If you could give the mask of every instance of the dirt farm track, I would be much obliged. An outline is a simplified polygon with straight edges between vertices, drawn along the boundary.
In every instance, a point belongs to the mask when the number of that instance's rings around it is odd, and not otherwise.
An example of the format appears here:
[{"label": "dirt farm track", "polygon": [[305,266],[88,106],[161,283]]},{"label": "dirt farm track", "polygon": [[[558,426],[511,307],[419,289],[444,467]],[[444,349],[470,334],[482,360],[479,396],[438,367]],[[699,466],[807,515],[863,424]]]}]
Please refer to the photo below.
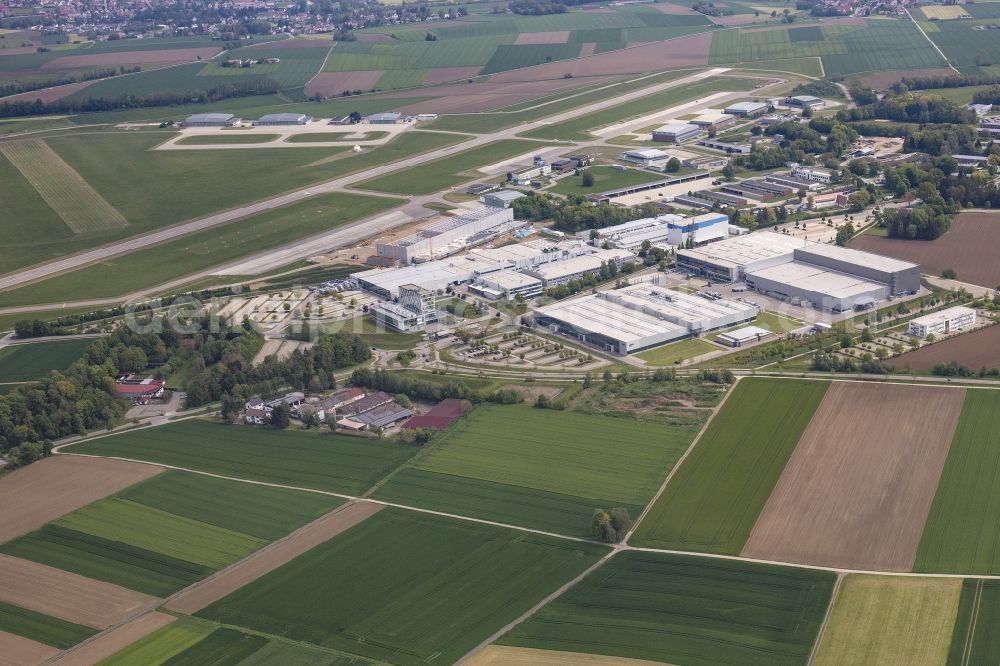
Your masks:
[{"label": "dirt farm track", "polygon": [[919,371],[931,371],[936,365],[956,362],[977,371],[983,367],[990,369],[1000,367],[1000,326],[992,326],[972,332],[957,336],[904,354],[891,360],[891,364],[900,370],[908,368]]},{"label": "dirt farm track", "polygon": [[993,289],[1000,285],[1000,263],[997,259],[997,249],[1000,245],[1000,212],[963,212],[955,218],[949,231],[935,241],[903,240],[861,235],[851,242],[852,248],[919,263],[924,274],[938,275],[947,268],[953,268],[957,273],[960,281]]},{"label": "dirt farm track", "polygon": [[910,571],[965,398],[965,389],[894,385],[886,386],[833,382],[795,449],[755,525],[741,555],[748,557],[854,569]]}]

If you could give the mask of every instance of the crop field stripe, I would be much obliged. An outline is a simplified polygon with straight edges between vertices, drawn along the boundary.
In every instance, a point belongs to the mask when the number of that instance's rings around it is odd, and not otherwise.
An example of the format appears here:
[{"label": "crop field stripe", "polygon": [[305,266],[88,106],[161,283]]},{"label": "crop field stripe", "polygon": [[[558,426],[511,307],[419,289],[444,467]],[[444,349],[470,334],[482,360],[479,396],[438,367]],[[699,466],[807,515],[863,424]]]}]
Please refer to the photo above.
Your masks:
[{"label": "crop field stripe", "polygon": [[56,521],[56,525],[90,535],[127,544],[214,569],[220,568],[243,557],[264,545],[266,541],[118,498],[108,498],[78,510]]},{"label": "crop field stripe", "polygon": [[748,378],[740,381],[701,437],[698,445],[678,469],[662,494],[636,529],[632,541],[634,545],[735,555],[739,554],[798,441],[827,390],[828,382]]},{"label": "crop field stripe", "polygon": [[995,446],[997,435],[1000,431],[1000,394],[995,391],[968,389],[951,447],[921,539],[914,570],[924,572],[987,574],[1000,574],[1000,447]]},{"label": "crop field stripe", "polygon": [[945,664],[953,638],[962,590],[962,580],[853,574],[846,577],[836,600],[814,662],[815,666],[839,666],[843,664],[878,664],[882,666],[910,666],[914,664]]},{"label": "crop field stripe", "polygon": [[10,345],[0,349],[0,382],[16,382],[40,379],[48,375],[50,371],[56,370],[63,371],[82,357],[85,352],[94,341],[93,339],[70,339],[64,340]]},{"label": "crop field stripe", "polygon": [[0,546],[0,552],[30,560],[155,596],[163,597],[206,577],[213,572],[211,568],[145,549],[49,524],[36,531]]},{"label": "crop field stripe", "polygon": [[49,206],[62,218],[70,229],[77,234],[118,229],[128,226],[128,221],[95,190],[68,164],[41,139],[0,143],[0,151],[22,174],[32,185]]},{"label": "crop field stripe", "polygon": [[752,666],[805,664],[830,600],[836,576],[832,573],[730,560],[714,560],[692,556],[625,551],[620,553],[497,642],[502,645],[582,652],[697,666],[712,666],[723,663]]},{"label": "crop field stripe", "polygon": [[979,664],[995,664],[1000,654],[1000,580],[966,579],[963,584],[960,603],[948,657],[947,666],[971,666]]},{"label": "crop field stripe", "polygon": [[230,628],[218,628],[198,642],[164,662],[172,666],[204,666],[208,664],[215,666],[236,666],[266,646],[269,641],[261,636],[246,634]]},{"label": "crop field stripe", "polygon": [[[386,509],[199,612],[198,617],[398,664],[419,664],[431,659],[447,664],[454,661],[608,553],[607,548],[396,509]],[[350,571],[350,576],[328,575],[333,571]]]},{"label": "crop field stripe", "polygon": [[188,617],[180,617],[175,621],[129,645],[120,651],[100,662],[100,666],[124,666],[161,664],[199,642],[214,630],[215,625]]},{"label": "crop field stripe", "polygon": [[5,603],[0,601],[0,631],[12,633],[57,648],[66,649],[97,633],[99,630]]},{"label": "crop field stripe", "polygon": [[117,495],[122,499],[228,530],[264,540],[273,541],[319,517],[341,504],[339,499],[326,495],[246,483],[175,470],[169,471],[127,489]]}]

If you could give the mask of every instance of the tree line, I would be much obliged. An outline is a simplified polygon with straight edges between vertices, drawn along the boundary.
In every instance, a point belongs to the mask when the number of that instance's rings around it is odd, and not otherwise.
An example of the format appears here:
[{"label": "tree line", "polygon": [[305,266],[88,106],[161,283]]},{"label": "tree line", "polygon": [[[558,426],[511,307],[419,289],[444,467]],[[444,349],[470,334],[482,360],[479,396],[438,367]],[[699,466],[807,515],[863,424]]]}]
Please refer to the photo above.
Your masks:
[{"label": "tree line", "polygon": [[147,108],[213,102],[227,99],[258,95],[274,94],[281,89],[280,85],[272,79],[266,77],[258,78],[240,77],[239,81],[217,85],[209,88],[183,91],[161,91],[139,95],[125,93],[115,96],[78,99],[71,97],[45,102],[39,99],[31,101],[25,100],[3,101],[0,105],[0,117],[17,117],[39,115],[110,111],[126,109]]}]

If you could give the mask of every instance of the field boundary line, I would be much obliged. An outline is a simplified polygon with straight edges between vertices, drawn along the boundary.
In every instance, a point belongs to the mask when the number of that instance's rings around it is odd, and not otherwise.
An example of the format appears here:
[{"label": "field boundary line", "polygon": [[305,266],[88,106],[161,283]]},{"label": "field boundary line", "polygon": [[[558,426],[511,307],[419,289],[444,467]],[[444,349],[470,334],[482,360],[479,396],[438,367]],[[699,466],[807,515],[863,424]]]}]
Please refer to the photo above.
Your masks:
[{"label": "field boundary line", "polygon": [[561,586],[534,605],[534,606],[517,618],[500,629],[471,650],[456,661],[456,665],[464,663],[482,649],[492,644],[497,640],[527,620],[539,610],[557,599],[603,565],[623,549],[616,547],[574,578]]},{"label": "field boundary line", "polygon": [[682,455],[676,462],[652,498],[644,508],[622,540],[622,544],[627,544],[642,521],[647,515],[664,491],[667,485],[694,449],[729,398],[736,389],[741,377],[736,375],[736,380],[719,403],[712,410],[711,414],[695,437]]},{"label": "field boundary line", "polygon": [[807,661],[807,666],[813,666],[817,657],[820,645],[828,625],[828,623],[843,582],[845,574],[838,572],[828,605],[815,639]]},{"label": "field boundary line", "polygon": [[333,51],[334,46],[329,47],[322,63],[319,68],[307,82],[301,87],[304,95],[306,89],[309,85],[317,76],[325,71],[325,66],[329,58]]},{"label": "field boundary line", "polygon": [[974,596],[972,616],[966,634],[961,663],[961,666],[966,666],[970,664],[972,649],[974,645],[974,640],[975,632],[977,627],[979,611],[980,611],[983,586],[983,580],[978,580],[976,584],[976,591]]},{"label": "field boundary line", "polygon": [[954,66],[949,59],[932,39],[927,34],[920,25],[918,21],[913,16],[909,9],[904,8],[904,10],[911,21],[924,38],[928,41],[945,62],[948,68],[949,68],[957,74],[961,74]]}]

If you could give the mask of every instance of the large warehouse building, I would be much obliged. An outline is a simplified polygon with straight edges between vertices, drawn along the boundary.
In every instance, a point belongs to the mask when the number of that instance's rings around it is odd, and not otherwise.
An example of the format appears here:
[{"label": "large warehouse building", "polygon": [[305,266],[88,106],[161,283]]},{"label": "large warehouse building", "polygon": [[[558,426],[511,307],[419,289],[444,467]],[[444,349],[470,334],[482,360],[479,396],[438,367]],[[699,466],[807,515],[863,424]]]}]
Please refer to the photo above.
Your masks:
[{"label": "large warehouse building", "polygon": [[376,244],[376,251],[378,256],[394,259],[402,263],[407,263],[452,254],[464,248],[489,240],[492,236],[512,230],[525,223],[515,221],[513,209],[482,206],[457,216],[447,218],[428,226],[413,234],[392,242],[380,242]]},{"label": "large warehouse building", "polygon": [[668,242],[675,247],[685,246],[689,240],[694,246],[726,239],[728,234],[729,216],[721,213],[710,213],[699,216],[668,222],[669,233]]},{"label": "large warehouse building", "polygon": [[889,297],[918,291],[920,287],[920,268],[916,264],[828,244],[808,243],[802,239],[766,231],[731,238],[699,248],[678,251],[678,267],[682,270],[724,282],[736,282],[745,280],[748,288],[794,303],[834,312],[868,308]]},{"label": "large warehouse building", "polygon": [[610,352],[628,354],[687,337],[692,337],[714,330],[728,327],[754,319],[759,314],[756,307],[744,302],[726,299],[712,300],[695,295],[674,291],[651,284],[645,283],[616,290],[608,291],[555,303],[535,310],[536,325],[571,336]]},{"label": "large warehouse building", "polygon": [[805,246],[806,242],[802,239],[769,231],[764,231],[730,238],[726,240],[693,249],[682,249],[677,251],[677,265],[680,270],[723,282],[736,282],[744,280],[748,272],[790,261],[795,249]]}]

